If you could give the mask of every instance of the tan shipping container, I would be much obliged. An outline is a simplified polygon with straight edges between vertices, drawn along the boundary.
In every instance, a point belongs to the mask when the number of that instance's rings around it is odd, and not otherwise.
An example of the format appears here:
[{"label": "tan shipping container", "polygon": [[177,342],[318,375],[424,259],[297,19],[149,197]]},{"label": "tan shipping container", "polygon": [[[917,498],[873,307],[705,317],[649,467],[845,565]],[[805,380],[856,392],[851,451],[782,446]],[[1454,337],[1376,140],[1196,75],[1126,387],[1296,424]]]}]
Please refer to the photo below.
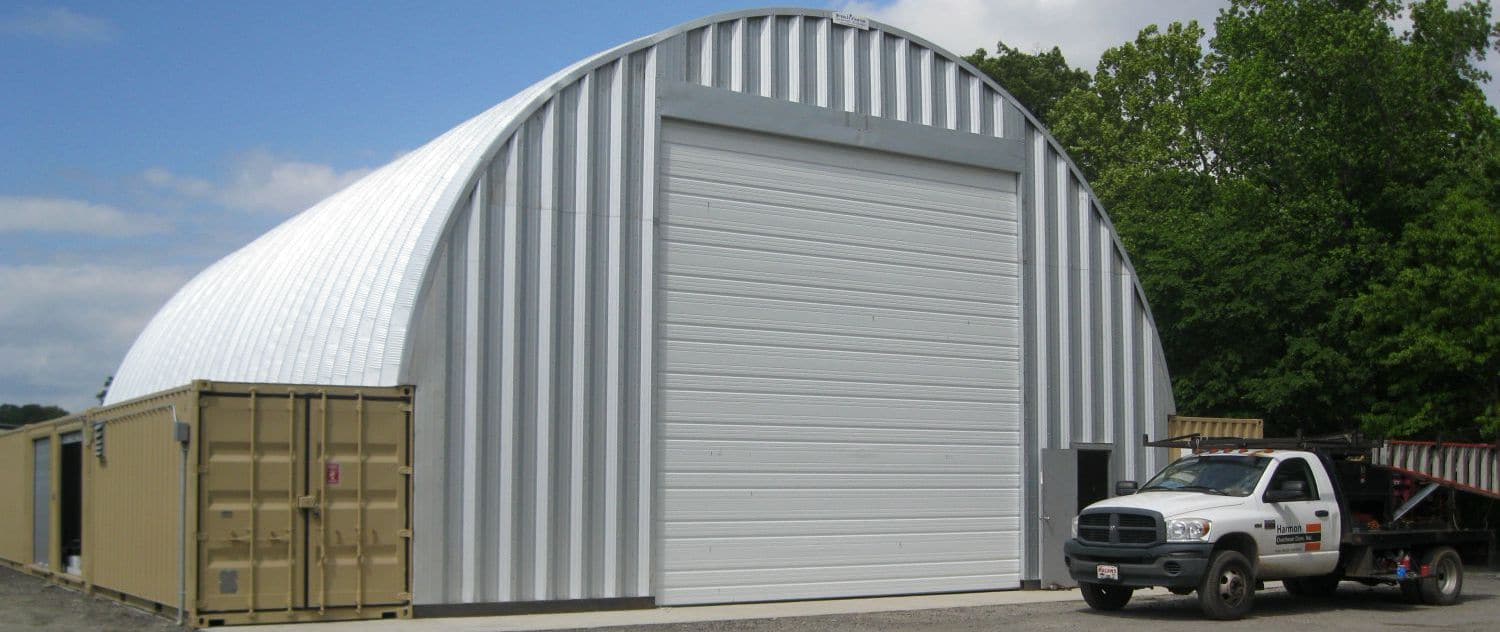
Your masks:
[{"label": "tan shipping container", "polygon": [[[1262,419],[1250,419],[1191,417],[1173,415],[1168,417],[1168,436],[1173,438],[1196,434],[1207,437],[1264,438],[1264,423]],[[1172,447],[1169,451],[1169,459],[1174,461],[1182,455],[1182,449]]]},{"label": "tan shipping container", "polygon": [[[411,389],[198,383],[0,435],[0,558],[24,570],[163,613],[177,613],[194,626],[410,616]],[[66,513],[67,479],[78,491],[77,512]],[[50,504],[35,504],[36,489],[50,493]],[[37,548],[48,550],[46,564],[32,559]],[[82,550],[68,568],[67,546]],[[39,472],[46,470],[46,481],[38,487]]]}]

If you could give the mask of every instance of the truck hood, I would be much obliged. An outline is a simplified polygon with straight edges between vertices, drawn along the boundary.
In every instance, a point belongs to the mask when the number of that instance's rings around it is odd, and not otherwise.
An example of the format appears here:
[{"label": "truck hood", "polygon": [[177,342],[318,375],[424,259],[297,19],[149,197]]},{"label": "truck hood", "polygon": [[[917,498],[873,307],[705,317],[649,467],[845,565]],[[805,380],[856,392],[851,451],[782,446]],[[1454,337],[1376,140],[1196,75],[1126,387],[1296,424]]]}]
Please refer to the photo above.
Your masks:
[{"label": "truck hood", "polygon": [[1097,502],[1086,508],[1090,510],[1120,508],[1149,510],[1159,512],[1166,518],[1176,517],[1181,515],[1243,504],[1247,498],[1230,496],[1220,496],[1195,492],[1152,491],[1126,496],[1121,496]]}]

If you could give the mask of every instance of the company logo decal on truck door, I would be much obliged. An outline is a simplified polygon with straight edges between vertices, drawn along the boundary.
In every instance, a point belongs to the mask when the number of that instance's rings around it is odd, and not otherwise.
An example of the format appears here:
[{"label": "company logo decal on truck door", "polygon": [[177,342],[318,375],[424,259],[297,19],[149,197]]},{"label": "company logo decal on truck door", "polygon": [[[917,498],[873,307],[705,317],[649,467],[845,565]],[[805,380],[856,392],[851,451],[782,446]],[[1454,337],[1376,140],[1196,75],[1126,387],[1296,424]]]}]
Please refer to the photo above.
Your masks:
[{"label": "company logo decal on truck door", "polygon": [[1303,525],[1281,525],[1277,527],[1277,535],[1275,541],[1277,545],[1289,545],[1304,544],[1303,551],[1320,551],[1322,536],[1321,529],[1321,523],[1309,523],[1304,530]]}]

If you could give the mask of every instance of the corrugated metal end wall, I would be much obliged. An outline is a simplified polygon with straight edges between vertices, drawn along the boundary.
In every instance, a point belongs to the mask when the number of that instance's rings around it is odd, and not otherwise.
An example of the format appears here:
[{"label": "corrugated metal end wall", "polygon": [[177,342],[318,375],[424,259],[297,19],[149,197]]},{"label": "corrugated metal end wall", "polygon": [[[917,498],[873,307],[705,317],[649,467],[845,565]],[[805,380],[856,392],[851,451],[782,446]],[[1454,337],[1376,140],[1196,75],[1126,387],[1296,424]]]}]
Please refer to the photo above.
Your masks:
[{"label": "corrugated metal end wall", "polygon": [[[683,82],[960,132],[1023,141],[1027,156],[1022,193],[1027,459],[1037,459],[1040,449],[1083,443],[1114,443],[1117,476],[1141,478],[1155,468],[1161,456],[1138,447],[1140,434],[1160,435],[1173,408],[1166,368],[1138,283],[1107,219],[1058,146],[991,83],[949,53],[880,25],[865,29],[834,23],[826,11],[738,13],[645,39],[601,59],[545,93],[478,174],[441,240],[414,319],[408,374],[417,385],[416,602],[421,603],[520,601],[653,595],[653,456],[658,336],[654,314],[656,290],[657,90],[659,82]],[[1035,529],[1029,528],[1025,576],[1037,576]],[[1029,481],[1025,514],[1035,522],[1038,481]]]}]

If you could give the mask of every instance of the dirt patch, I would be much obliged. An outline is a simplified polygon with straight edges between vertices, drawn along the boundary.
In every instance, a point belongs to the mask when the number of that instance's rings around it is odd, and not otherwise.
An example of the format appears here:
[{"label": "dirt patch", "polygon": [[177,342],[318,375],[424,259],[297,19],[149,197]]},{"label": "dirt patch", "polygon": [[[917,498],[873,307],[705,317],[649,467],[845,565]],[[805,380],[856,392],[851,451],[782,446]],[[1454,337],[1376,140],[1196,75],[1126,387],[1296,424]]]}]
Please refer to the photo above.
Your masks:
[{"label": "dirt patch", "polygon": [[172,622],[115,602],[58,586],[8,568],[0,567],[0,632],[36,631],[125,632],[163,630],[178,630]]}]

